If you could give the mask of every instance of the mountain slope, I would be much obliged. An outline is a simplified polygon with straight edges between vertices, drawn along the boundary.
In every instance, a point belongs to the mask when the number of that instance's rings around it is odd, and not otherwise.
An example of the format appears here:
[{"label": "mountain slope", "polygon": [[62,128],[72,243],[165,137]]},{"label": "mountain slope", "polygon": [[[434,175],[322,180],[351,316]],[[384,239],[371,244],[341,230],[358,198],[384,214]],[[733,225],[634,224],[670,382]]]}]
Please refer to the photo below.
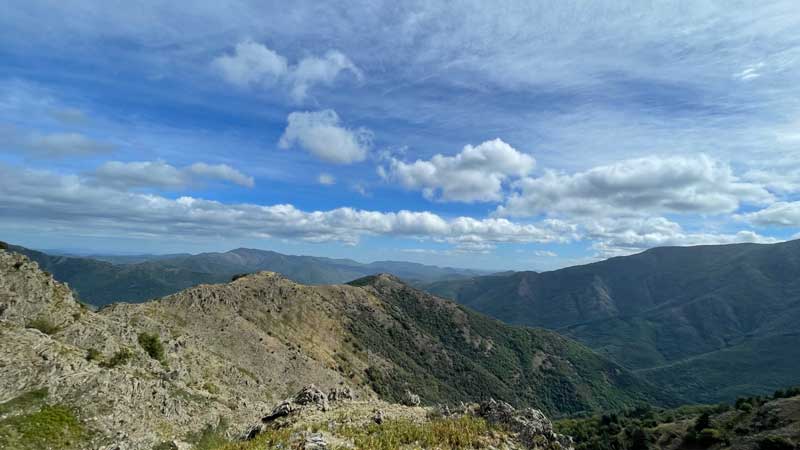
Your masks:
[{"label": "mountain slope", "polygon": [[205,253],[194,255],[174,255],[170,257],[148,257],[109,258],[113,261],[133,260],[137,262],[116,264],[96,259],[64,256],[54,256],[17,246],[10,246],[13,250],[26,255],[37,262],[45,270],[52,273],[57,280],[69,283],[81,299],[96,306],[101,306],[118,301],[143,301],[174,293],[182,289],[204,283],[218,283],[228,281],[234,275],[264,271],[277,272],[297,282],[308,284],[331,284],[342,283],[375,273],[390,272],[409,282],[430,282],[436,280],[473,276],[482,272],[472,270],[436,267],[413,263],[386,261],[365,264],[350,260],[305,256],[284,255],[276,252],[242,248],[222,253]]},{"label": "mountain slope", "polygon": [[412,288],[386,274],[359,280],[351,285],[302,286],[274,273],[263,272],[218,285],[201,285],[155,301],[138,304],[116,304],[92,313],[75,302],[67,286],[55,281],[22,255],[0,251],[0,402],[23,402],[32,395],[46,397],[45,404],[70,410],[85,433],[104,443],[111,431],[122,430],[128,440],[152,444],[196,431],[223,418],[236,430],[253,423],[277,401],[312,383],[326,390],[348,386],[361,399],[377,398],[396,401],[408,390],[419,393],[424,403],[454,403],[492,397],[520,406],[536,406],[553,413],[631,406],[657,397],[650,385],[577,343],[547,331],[508,326]]},{"label": "mountain slope", "polygon": [[[710,401],[731,400],[736,394],[769,392],[782,386],[800,382],[800,366],[788,357],[768,374],[757,370],[743,372],[741,382],[725,378],[713,368],[747,366],[751,346],[759,352],[797,352],[783,343],[800,329],[800,240],[770,245],[744,244],[713,246],[655,248],[639,254],[545,273],[526,272],[434,283],[425,287],[428,291],[448,297],[509,323],[544,327],[557,330],[580,341],[632,369],[647,369],[646,375],[685,390],[695,399]],[[720,384],[709,382],[696,388],[680,383],[689,370],[698,379],[719,380]]]}]

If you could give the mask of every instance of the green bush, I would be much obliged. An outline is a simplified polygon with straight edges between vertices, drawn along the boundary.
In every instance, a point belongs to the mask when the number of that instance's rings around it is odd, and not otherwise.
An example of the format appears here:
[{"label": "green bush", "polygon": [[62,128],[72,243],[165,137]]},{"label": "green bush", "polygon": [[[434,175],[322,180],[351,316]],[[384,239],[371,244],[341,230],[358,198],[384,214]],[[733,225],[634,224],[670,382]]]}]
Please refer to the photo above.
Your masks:
[{"label": "green bush", "polygon": [[26,324],[26,328],[36,329],[40,331],[45,334],[50,335],[57,333],[59,331],[59,327],[53,323],[48,319],[44,317],[40,317],[30,321]]},{"label": "green bush", "polygon": [[158,335],[157,334],[143,333],[138,334],[138,342],[140,345],[151,358],[163,363],[165,358],[163,346]]},{"label": "green bush", "polygon": [[127,364],[133,355],[131,351],[127,348],[123,348],[118,351],[108,360],[100,365],[107,368],[113,368],[118,366]]},{"label": "green bush", "polygon": [[724,442],[724,438],[722,434],[719,430],[712,428],[707,428],[700,431],[697,435],[697,442],[704,446],[708,447],[717,443]]},{"label": "green bush", "polygon": [[783,437],[770,436],[763,438],[759,441],[758,448],[760,450],[796,450],[798,447],[791,441]]},{"label": "green bush", "polygon": [[86,357],[85,357],[87,361],[99,361],[102,357],[102,355],[100,351],[95,348],[89,348],[87,351]]}]

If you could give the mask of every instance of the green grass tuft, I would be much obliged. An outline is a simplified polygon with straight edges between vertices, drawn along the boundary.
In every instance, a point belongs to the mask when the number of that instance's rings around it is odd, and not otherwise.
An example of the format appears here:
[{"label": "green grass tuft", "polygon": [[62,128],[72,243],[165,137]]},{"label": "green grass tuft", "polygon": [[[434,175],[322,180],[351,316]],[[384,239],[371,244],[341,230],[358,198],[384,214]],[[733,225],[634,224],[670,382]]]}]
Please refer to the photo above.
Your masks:
[{"label": "green grass tuft", "polygon": [[48,405],[33,413],[13,416],[0,420],[0,448],[7,450],[73,449],[81,448],[88,437],[88,433],[70,408],[62,405]]},{"label": "green grass tuft", "polygon": [[54,334],[58,332],[60,328],[47,318],[43,317],[39,317],[30,321],[26,324],[26,328],[36,329],[40,331],[45,334],[50,335]]}]

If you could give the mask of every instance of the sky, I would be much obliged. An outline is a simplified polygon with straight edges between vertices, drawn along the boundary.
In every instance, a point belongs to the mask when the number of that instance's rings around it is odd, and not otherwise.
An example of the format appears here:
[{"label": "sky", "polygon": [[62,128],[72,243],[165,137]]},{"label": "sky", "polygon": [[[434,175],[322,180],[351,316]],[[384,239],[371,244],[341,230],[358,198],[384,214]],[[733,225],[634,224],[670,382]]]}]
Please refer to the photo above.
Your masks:
[{"label": "sky", "polygon": [[655,246],[775,242],[800,237],[800,14],[796,1],[430,1],[228,1],[162,2],[9,0],[0,21],[0,239],[34,248],[110,253],[157,253],[221,251],[242,247],[370,261],[390,259],[493,270],[545,270],[635,253]]}]

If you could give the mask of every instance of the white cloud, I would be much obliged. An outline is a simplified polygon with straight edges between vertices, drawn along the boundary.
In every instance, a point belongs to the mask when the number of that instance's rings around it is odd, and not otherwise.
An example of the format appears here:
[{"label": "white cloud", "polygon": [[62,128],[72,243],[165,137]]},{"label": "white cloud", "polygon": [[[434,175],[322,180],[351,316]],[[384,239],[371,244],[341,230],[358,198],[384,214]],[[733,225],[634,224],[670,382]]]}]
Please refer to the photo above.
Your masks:
[{"label": "white cloud", "polygon": [[690,232],[683,229],[681,225],[662,217],[651,217],[647,218],[636,218],[614,219],[607,218],[588,221],[582,224],[581,228],[585,238],[593,242],[592,248],[597,251],[597,256],[604,258],[632,254],[654,247],[669,246],[704,245],[739,243],[746,242],[769,243],[779,242],[774,238],[760,235],[750,230],[742,230],[732,233]]},{"label": "white cloud", "polygon": [[758,226],[795,227],[800,227],[800,201],[792,202],[777,202],[763,209],[757,211],[736,216],[737,219],[743,220]]},{"label": "white cloud", "polygon": [[371,144],[372,134],[367,130],[362,128],[353,130],[341,126],[339,117],[334,110],[324,110],[313,112],[294,112],[288,115],[288,125],[280,139],[279,146],[284,149],[289,149],[298,146],[311,153],[323,160],[337,164],[349,164],[365,160]]},{"label": "white cloud", "polygon": [[536,250],[533,252],[535,256],[540,257],[554,257],[558,256],[556,252],[544,250]]},{"label": "white cloud", "polygon": [[65,125],[83,125],[88,122],[88,118],[82,110],[76,108],[66,107],[54,109],[50,112],[51,116],[60,122]]},{"label": "white cloud", "polygon": [[230,204],[186,196],[172,199],[157,195],[126,191],[89,182],[77,176],[30,170],[0,165],[0,207],[4,212],[0,219],[4,225],[49,226],[57,225],[63,230],[93,230],[107,234],[157,236],[161,238],[194,236],[263,237],[291,238],[312,241],[336,241],[355,244],[361,236],[374,235],[426,239],[454,244],[465,248],[511,242],[565,242],[576,237],[575,227],[559,221],[548,220],[533,224],[523,224],[497,218],[477,219],[466,217],[446,219],[434,213],[409,211],[385,212],[359,210],[346,207],[323,211],[304,211],[288,204],[265,205],[249,204]]},{"label": "white cloud", "polygon": [[51,158],[59,158],[69,156],[83,156],[109,152],[114,148],[111,144],[95,140],[80,133],[68,132],[62,132],[45,134],[36,132],[32,133],[25,133],[13,127],[0,127],[0,138],[6,142],[0,149],[8,151],[20,150],[32,156]]},{"label": "white cloud", "polygon": [[157,161],[127,162],[111,161],[103,164],[91,173],[92,181],[98,185],[113,187],[118,189],[139,188],[181,188],[212,180],[230,182],[247,187],[253,187],[255,182],[252,178],[225,164],[212,165],[200,162],[181,168],[177,168],[161,160]]},{"label": "white cloud", "polygon": [[589,216],[616,214],[668,213],[694,213],[705,214],[728,213],[737,210],[742,203],[763,204],[771,202],[774,198],[764,187],[740,180],[728,165],[701,154],[696,156],[659,157],[655,156],[627,160],[571,175],[550,171],[537,178],[525,178],[515,184],[517,189],[497,211],[499,215],[520,216],[560,213]]},{"label": "white cloud", "polygon": [[336,183],[336,180],[334,176],[330,174],[326,173],[323,173],[319,174],[318,179],[319,184],[326,185],[332,185]]},{"label": "white cloud", "polygon": [[399,183],[407,189],[420,190],[426,198],[450,201],[470,202],[483,201],[498,201],[503,197],[502,184],[511,177],[521,177],[531,173],[536,163],[532,156],[522,153],[499,139],[484,142],[477,146],[466,145],[461,152],[454,156],[435,155],[429,160],[418,160],[412,163],[407,163],[391,157],[388,169],[379,168],[379,174],[385,178]]},{"label": "white cloud", "polygon": [[285,57],[257,42],[246,40],[237,44],[233,54],[225,54],[214,59],[212,63],[226,81],[241,88],[260,88],[271,87],[279,83],[288,85],[292,97],[299,102],[305,99],[310,88],[317,84],[331,85],[341,72],[349,71],[359,79],[363,78],[362,73],[347,56],[336,50],[330,50],[323,57],[309,56],[302,59],[294,66],[290,65]]}]

